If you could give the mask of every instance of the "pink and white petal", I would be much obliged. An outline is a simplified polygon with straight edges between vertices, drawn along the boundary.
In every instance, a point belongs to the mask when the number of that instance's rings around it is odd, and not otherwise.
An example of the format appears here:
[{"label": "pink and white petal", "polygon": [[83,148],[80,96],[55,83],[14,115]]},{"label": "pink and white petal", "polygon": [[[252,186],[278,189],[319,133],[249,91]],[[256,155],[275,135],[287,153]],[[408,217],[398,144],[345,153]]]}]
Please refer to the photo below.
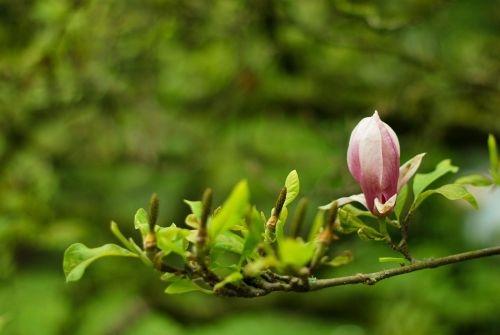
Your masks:
[{"label": "pink and white petal", "polygon": [[387,130],[388,134],[395,146],[398,154],[399,156],[400,151],[400,147],[398,138],[396,134],[392,128],[386,123],[381,120],[379,116],[378,111],[375,110],[375,111],[372,117],[373,118],[378,122],[379,126],[384,128]]},{"label": "pink and white petal", "polygon": [[359,155],[361,171],[361,176],[360,185],[365,196],[368,208],[372,211],[374,198],[381,194],[382,190],[383,159],[382,144],[382,137],[376,119],[371,118],[370,123],[365,129],[364,133],[360,135],[361,139],[361,143],[359,149]]},{"label": "pink and white petal", "polygon": [[381,120],[379,116],[377,111],[376,110],[373,116],[379,123],[379,126],[383,126],[388,132],[391,139],[394,143],[396,147],[398,154],[400,153],[400,148],[398,138],[396,134],[392,128],[386,123]]},{"label": "pink and white petal", "polygon": [[395,205],[397,197],[397,194],[395,194],[390,198],[386,201],[386,202],[382,204],[377,197],[374,202],[376,212],[378,212],[378,214],[373,213],[378,216],[385,216],[391,213]]},{"label": "pink and white petal", "polygon": [[404,185],[411,179],[418,169],[420,165],[422,160],[426,153],[422,153],[415,156],[403,164],[400,168],[397,192],[399,192]]},{"label": "pink and white petal", "polygon": [[384,201],[397,192],[397,189],[399,177],[399,167],[400,161],[399,144],[397,136],[392,137],[391,133],[392,129],[386,124],[380,121],[380,131],[382,139],[383,172],[381,184],[383,189],[381,190],[384,196]]},{"label": "pink and white petal", "polygon": [[367,117],[361,120],[356,126],[351,133],[347,154],[348,169],[355,179],[360,183],[361,177],[361,171],[359,157],[359,147],[360,141],[368,126],[370,126],[370,122],[371,118]]},{"label": "pink and white petal", "polygon": [[333,201],[327,205],[321,206],[318,208],[324,210],[329,210],[334,203],[336,202],[338,207],[340,207],[347,204],[352,202],[356,202],[361,203],[364,207],[368,208],[365,198],[363,194],[358,194],[347,197],[343,197]]}]

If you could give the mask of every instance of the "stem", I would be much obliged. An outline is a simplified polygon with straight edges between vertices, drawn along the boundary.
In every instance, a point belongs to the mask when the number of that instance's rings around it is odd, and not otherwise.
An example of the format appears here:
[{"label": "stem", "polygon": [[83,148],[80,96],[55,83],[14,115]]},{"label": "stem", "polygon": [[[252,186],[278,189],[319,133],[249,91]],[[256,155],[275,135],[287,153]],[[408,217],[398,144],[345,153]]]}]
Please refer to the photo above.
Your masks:
[{"label": "stem", "polygon": [[270,217],[266,223],[265,232],[265,239],[269,244],[273,243],[275,239],[275,235],[276,225],[280,217],[286,198],[287,192],[287,188],[283,187],[277,199],[275,206],[272,211],[272,213]]},{"label": "stem", "polygon": [[207,241],[207,224],[209,215],[212,205],[212,190],[209,188],[204,191],[202,202],[202,208],[200,222],[196,244],[196,251],[197,255],[200,259],[204,257],[205,249],[204,251]]},{"label": "stem", "polygon": [[281,190],[275,205],[275,214],[278,220],[281,215],[281,212],[283,208],[286,199],[287,193],[287,188],[285,187],[284,186]]},{"label": "stem", "polygon": [[158,219],[159,207],[159,200],[157,194],[153,193],[150,200],[150,205],[148,213],[148,231],[147,235],[143,238],[143,248],[148,258],[152,260],[158,250],[155,232],[155,226]]},{"label": "stem", "polygon": [[339,238],[333,233],[336,217],[337,219],[338,207],[337,202],[334,202],[331,207],[329,211],[326,225],[319,235],[316,242],[317,246],[313,257],[309,266],[309,268],[312,272],[320,263],[322,258],[327,251],[332,241]]},{"label": "stem", "polygon": [[411,254],[408,245],[409,228],[409,224],[410,220],[414,213],[410,210],[401,224],[400,230],[401,234],[401,240],[397,245],[390,241],[388,243],[391,247],[394,250],[401,253],[409,262],[414,263],[417,261]]},{"label": "stem", "polygon": [[326,279],[321,279],[311,283],[310,290],[317,290],[329,287],[356,284],[365,284],[372,285],[384,279],[412,272],[424,269],[433,268],[474,259],[496,255],[500,255],[500,246],[461,253],[444,257],[416,262],[410,265],[366,274],[358,274],[350,276]]},{"label": "stem", "polygon": [[148,213],[148,220],[149,228],[150,232],[154,232],[154,228],[158,219],[159,209],[159,201],[158,197],[156,193],[153,193],[150,199],[150,205]]}]

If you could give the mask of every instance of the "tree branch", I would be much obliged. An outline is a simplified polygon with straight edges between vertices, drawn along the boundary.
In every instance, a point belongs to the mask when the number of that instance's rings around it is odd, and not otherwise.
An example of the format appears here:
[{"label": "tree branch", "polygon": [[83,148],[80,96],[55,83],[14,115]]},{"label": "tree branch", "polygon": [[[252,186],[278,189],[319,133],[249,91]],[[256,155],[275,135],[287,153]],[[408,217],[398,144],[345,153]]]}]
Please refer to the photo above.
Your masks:
[{"label": "tree branch", "polygon": [[386,270],[365,274],[361,273],[351,276],[305,281],[300,278],[292,276],[282,276],[274,277],[269,270],[263,277],[244,278],[245,286],[231,285],[222,288],[215,293],[220,296],[253,298],[251,297],[261,297],[273,292],[282,291],[307,292],[314,291],[330,287],[357,284],[362,284],[373,285],[384,279],[420,270],[442,266],[488,256],[500,255],[500,246],[476,250],[434,259],[430,259],[422,261],[416,261],[412,264]]},{"label": "tree branch", "polygon": [[429,260],[419,261],[409,265],[382,271],[364,274],[362,273],[350,276],[327,279],[320,279],[310,284],[310,291],[331,287],[354,284],[365,284],[372,285],[384,279],[412,272],[424,269],[433,268],[474,259],[496,255],[500,255],[500,246],[498,246],[448,256]]}]

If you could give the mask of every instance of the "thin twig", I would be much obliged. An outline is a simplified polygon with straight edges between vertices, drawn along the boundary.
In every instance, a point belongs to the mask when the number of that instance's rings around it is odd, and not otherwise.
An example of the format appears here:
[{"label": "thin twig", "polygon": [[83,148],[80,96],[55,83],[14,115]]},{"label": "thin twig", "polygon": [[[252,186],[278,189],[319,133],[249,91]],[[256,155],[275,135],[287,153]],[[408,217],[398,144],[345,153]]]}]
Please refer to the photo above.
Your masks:
[{"label": "thin twig", "polygon": [[317,290],[329,287],[356,284],[365,284],[372,285],[384,279],[412,272],[424,269],[433,268],[474,259],[496,255],[500,255],[500,246],[498,246],[452,255],[439,258],[421,261],[406,266],[365,274],[358,274],[350,276],[327,279],[321,279],[311,283],[310,290]]}]

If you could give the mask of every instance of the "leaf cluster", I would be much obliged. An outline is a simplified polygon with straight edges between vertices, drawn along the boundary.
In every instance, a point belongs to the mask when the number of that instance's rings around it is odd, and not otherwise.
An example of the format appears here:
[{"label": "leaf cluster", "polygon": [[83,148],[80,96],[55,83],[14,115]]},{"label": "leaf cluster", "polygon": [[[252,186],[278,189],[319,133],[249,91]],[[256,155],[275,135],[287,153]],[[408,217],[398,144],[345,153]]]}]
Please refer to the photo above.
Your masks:
[{"label": "leaf cluster", "polygon": [[[88,266],[96,260],[106,256],[117,256],[138,258],[146,265],[161,272],[161,278],[168,283],[165,293],[169,294],[182,293],[197,290],[205,293],[229,296],[257,297],[276,291],[308,291],[316,280],[314,274],[319,266],[342,266],[352,261],[353,256],[350,250],[330,252],[332,243],[342,235],[355,233],[363,241],[383,241],[403,257],[380,257],[379,262],[416,263],[408,247],[409,223],[414,213],[431,195],[438,194],[450,200],[464,200],[477,209],[479,204],[465,186],[486,186],[498,184],[498,157],[495,140],[491,135],[488,141],[491,164],[491,177],[476,175],[464,176],[449,184],[433,187],[436,181],[450,173],[457,173],[458,169],[448,159],[440,162],[432,172],[415,174],[413,182],[404,186],[399,193],[394,211],[389,217],[377,218],[368,211],[348,204],[338,208],[336,201],[318,209],[306,239],[299,236],[307,202],[301,201],[295,211],[290,234],[286,234],[284,228],[288,218],[288,207],[298,196],[300,189],[299,177],[295,170],[290,172],[269,216],[251,205],[249,188],[246,181],[239,182],[221,206],[212,210],[212,190],[207,190],[200,201],[184,200],[191,210],[181,225],[173,223],[165,228],[157,224],[158,208],[158,198],[153,194],[149,212],[141,208],[135,214],[134,225],[141,235],[143,244],[142,248],[131,238],[125,238],[114,221],[110,229],[123,246],[109,244],[96,248],[89,248],[80,243],[73,244],[65,251],[63,267],[68,282],[80,280]],[[399,231],[399,241],[395,242],[394,231]]]}]

